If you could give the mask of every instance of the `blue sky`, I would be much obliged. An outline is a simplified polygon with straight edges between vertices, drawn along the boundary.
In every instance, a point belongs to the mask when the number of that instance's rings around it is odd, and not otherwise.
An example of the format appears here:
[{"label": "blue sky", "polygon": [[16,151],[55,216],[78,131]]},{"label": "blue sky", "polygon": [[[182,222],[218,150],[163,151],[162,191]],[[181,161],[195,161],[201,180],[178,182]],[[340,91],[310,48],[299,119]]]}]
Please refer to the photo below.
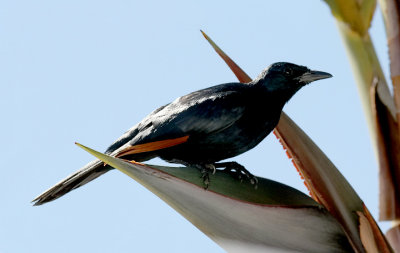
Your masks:
[{"label": "blue sky", "polygon": [[[97,150],[103,150],[126,130],[156,108],[186,93],[220,83],[236,81],[234,76],[203,38],[198,29],[203,30],[253,78],[272,62],[287,61],[332,73],[334,78],[314,83],[298,92],[284,109],[326,153],[358,192],[374,216],[378,216],[377,166],[357,91],[343,44],[327,5],[322,1],[184,1],[177,1],[4,1],[0,3],[0,104],[2,119],[0,129],[2,144],[0,148],[2,162],[0,192],[2,203],[0,211],[0,252],[160,252],[224,252],[219,247],[163,202],[140,185],[118,171],[114,171],[56,201],[40,207],[32,207],[30,201],[40,193],[91,160],[91,156],[73,144],[77,141]],[[272,134],[254,149],[234,159],[244,165],[255,174],[285,183],[306,192],[302,181]],[[383,23],[378,10],[371,32],[384,71],[388,75],[388,58]],[[151,163],[162,163],[156,159]]]}]

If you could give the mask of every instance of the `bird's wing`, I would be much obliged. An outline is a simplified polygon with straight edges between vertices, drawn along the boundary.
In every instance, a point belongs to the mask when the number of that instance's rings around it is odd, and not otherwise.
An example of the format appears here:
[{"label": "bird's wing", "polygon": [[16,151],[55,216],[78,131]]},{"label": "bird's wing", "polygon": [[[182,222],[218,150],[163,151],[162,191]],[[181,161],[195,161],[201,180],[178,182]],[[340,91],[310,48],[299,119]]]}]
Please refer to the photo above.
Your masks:
[{"label": "bird's wing", "polygon": [[139,153],[139,150],[146,152],[173,146],[187,141],[192,135],[201,138],[202,135],[207,135],[217,131],[220,131],[230,126],[241,118],[246,107],[244,96],[245,90],[239,83],[235,85],[231,84],[227,87],[216,86],[211,88],[195,92],[179,98],[173,102],[157,110],[148,116],[132,129],[130,131],[135,133],[129,141],[122,145],[111,154],[121,156],[127,152]]},{"label": "bird's wing", "polygon": [[[177,99],[177,100],[154,111],[138,124],[131,128],[107,149],[106,154],[117,156],[124,156],[123,152],[127,152],[127,154],[134,154],[152,151],[178,145],[185,142],[193,135],[202,136],[229,127],[241,117],[245,109],[243,94],[244,88],[239,84],[228,84],[213,87],[192,93]],[[110,170],[110,166],[104,166],[100,160],[95,160],[74,173],[43,193],[34,200],[35,205],[40,205],[58,198],[72,190],[77,188],[87,183]]]}]

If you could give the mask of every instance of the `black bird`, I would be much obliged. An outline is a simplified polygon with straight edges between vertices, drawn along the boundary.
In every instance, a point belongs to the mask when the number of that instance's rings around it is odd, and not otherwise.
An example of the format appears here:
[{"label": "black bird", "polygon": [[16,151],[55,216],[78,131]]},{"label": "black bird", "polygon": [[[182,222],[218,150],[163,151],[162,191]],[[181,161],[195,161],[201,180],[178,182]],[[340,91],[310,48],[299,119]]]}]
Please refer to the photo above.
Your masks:
[{"label": "black bird", "polygon": [[[251,174],[246,171],[243,166],[234,162],[216,163],[219,161],[236,156],[253,148],[259,143],[271,132],[278,122],[284,105],[300,88],[309,83],[316,80],[332,77],[329,73],[311,70],[306,67],[284,62],[279,62],[273,64],[264,70],[256,79],[248,83],[227,83],[200,90],[178,98],[173,102],[161,107],[154,111],[126,132],[109,147],[104,153],[117,157],[139,162],[148,160],[155,157],[159,157],[169,162],[179,163],[201,169],[204,176],[205,185],[208,186],[208,171],[213,170],[217,167],[224,167],[228,170],[239,173],[243,173],[251,179]],[[34,205],[40,205],[58,198],[66,193],[83,185],[112,169],[109,165],[105,165],[99,160],[95,160],[60,182],[33,200]]]}]

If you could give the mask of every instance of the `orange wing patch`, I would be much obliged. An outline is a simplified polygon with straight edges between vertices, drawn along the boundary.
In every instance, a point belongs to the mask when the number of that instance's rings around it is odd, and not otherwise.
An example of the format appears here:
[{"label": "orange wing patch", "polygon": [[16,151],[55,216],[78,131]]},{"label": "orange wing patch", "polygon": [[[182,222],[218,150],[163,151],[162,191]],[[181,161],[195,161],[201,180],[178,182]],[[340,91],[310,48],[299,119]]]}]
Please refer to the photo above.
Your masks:
[{"label": "orange wing patch", "polygon": [[159,141],[135,145],[124,150],[117,154],[116,157],[119,157],[127,155],[141,153],[159,150],[162,149],[178,145],[184,143],[188,140],[189,136],[185,136],[183,137]]}]

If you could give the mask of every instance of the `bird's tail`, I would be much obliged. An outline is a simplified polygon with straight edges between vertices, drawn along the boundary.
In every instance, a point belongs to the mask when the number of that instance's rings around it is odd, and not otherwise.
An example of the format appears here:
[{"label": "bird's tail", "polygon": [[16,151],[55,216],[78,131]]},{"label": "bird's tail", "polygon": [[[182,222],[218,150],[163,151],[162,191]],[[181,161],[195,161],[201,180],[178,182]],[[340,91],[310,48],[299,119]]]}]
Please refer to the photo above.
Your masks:
[{"label": "bird's tail", "polygon": [[[61,181],[37,197],[32,202],[36,205],[41,205],[56,199],[77,188],[85,184],[102,175],[112,169],[109,165],[105,165],[101,160],[94,160],[86,165],[76,172]],[[171,147],[184,143],[188,140],[188,136],[185,136],[177,138],[164,140],[134,145],[127,144],[122,146],[113,152],[108,154],[112,156],[140,162],[148,160],[156,156],[154,151]]]},{"label": "bird's tail", "polygon": [[100,160],[94,160],[83,167],[79,170],[72,174],[55,185],[41,194],[32,201],[35,206],[40,205],[52,201],[77,188],[89,182],[105,173],[111,169],[113,169],[110,166],[106,165]]}]

